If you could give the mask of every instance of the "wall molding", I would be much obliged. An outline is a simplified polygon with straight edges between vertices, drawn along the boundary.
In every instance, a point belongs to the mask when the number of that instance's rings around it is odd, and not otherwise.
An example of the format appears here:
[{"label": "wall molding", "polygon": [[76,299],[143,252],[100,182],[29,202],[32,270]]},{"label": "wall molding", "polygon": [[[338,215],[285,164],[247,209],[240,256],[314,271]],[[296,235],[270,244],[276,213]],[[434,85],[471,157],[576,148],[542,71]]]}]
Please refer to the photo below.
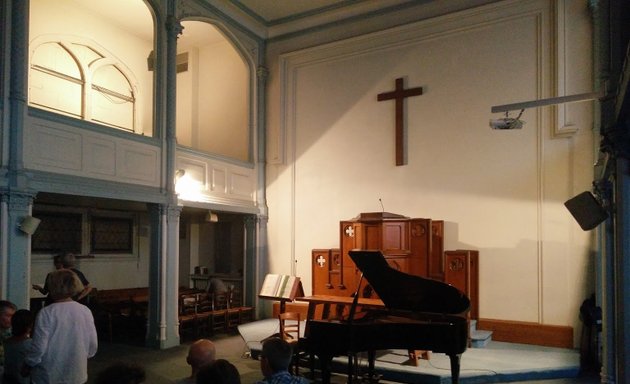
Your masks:
[{"label": "wall molding", "polygon": [[[566,49],[565,18],[566,8],[565,4],[566,0],[555,0],[554,7],[554,19],[555,65],[555,94],[551,97],[560,96],[567,96],[566,85],[567,85],[566,72]],[[569,138],[578,132],[578,128],[568,120],[568,114],[566,104],[552,106],[552,113],[554,117],[551,132],[552,138]]]},{"label": "wall molding", "polygon": [[573,328],[568,326],[549,325],[537,323],[490,319],[479,319],[477,323],[477,329],[482,330],[493,331],[492,340],[498,341],[527,344],[563,348],[574,348],[573,334]]},{"label": "wall molding", "polygon": [[[539,37],[538,53],[546,66],[550,62],[553,69],[549,78],[539,78],[540,87],[538,97],[542,98],[559,91],[550,88],[557,82],[554,78],[564,74],[564,59],[557,58],[558,52],[564,52],[564,40],[560,43],[546,40],[556,38],[551,30],[564,28],[564,10],[561,19],[552,20],[554,9],[562,6],[553,4],[548,0],[536,0],[518,1],[510,0],[453,13],[377,32],[284,54],[279,56],[280,86],[280,119],[278,127],[269,127],[269,142],[274,144],[269,147],[267,159],[269,164],[286,164],[292,160],[291,155],[293,142],[292,137],[296,119],[295,93],[297,89],[298,73],[300,69],[318,64],[333,62],[366,55],[375,52],[383,52],[457,34],[464,34],[470,31],[525,17],[538,17],[542,33],[550,36]],[[546,72],[538,69],[541,77]],[[551,121],[552,125],[558,125],[557,121]],[[563,0],[554,0],[562,4]],[[557,68],[563,68],[560,73]]]},{"label": "wall molding", "polygon": [[179,182],[183,182],[179,195],[180,200],[187,201],[186,205],[191,202],[206,203],[211,203],[223,205],[246,207],[251,209],[256,208],[256,169],[236,165],[210,158],[187,153],[177,152],[176,168],[186,171],[181,180],[176,181],[180,190]]},{"label": "wall molding", "polygon": [[160,157],[161,151],[158,146],[123,139],[116,136],[97,133],[29,116],[24,126],[25,147],[24,160],[25,168],[32,171],[50,172],[113,182],[123,182],[138,185],[154,187],[160,187]]}]

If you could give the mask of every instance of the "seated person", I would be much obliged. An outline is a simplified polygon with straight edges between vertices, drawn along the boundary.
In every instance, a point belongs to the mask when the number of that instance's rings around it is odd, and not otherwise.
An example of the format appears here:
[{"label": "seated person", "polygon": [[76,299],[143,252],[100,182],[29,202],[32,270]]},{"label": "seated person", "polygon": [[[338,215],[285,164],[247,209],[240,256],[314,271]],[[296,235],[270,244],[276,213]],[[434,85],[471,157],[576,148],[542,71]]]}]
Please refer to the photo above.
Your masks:
[{"label": "seated person", "polygon": [[9,301],[5,300],[0,300],[0,377],[1,377],[4,361],[4,349],[3,345],[5,340],[12,336],[11,326],[12,315],[13,316],[17,309],[16,305]]},{"label": "seated person", "polygon": [[263,381],[259,381],[255,384],[307,384],[308,380],[299,376],[293,376],[288,370],[293,356],[293,352],[290,344],[281,338],[273,337],[265,340],[262,346],[262,350],[260,356],[260,361],[261,371],[264,377]]},{"label": "seated person", "polygon": [[216,293],[225,293],[229,290],[228,289],[227,285],[219,278],[214,277],[209,280],[207,287],[207,292],[211,294]]},{"label": "seated person", "polygon": [[224,359],[218,359],[213,363],[204,367],[197,373],[196,384],[241,384],[240,375],[238,369],[230,362]]},{"label": "seated person", "polygon": [[216,349],[214,343],[207,339],[199,339],[190,345],[186,361],[191,366],[191,372],[188,377],[181,379],[176,382],[178,384],[194,384],[196,380],[196,377],[201,368],[213,364],[216,358]]},{"label": "seated person", "polygon": [[4,382],[16,384],[29,384],[31,381],[30,377],[22,377],[21,370],[27,352],[31,346],[32,340],[30,336],[33,328],[34,316],[29,309],[21,309],[16,311],[11,320],[12,330],[12,336],[4,341],[4,347],[5,351],[4,372]]},{"label": "seated person", "polygon": [[96,379],[96,384],[140,384],[145,382],[146,376],[144,368],[135,364],[129,364],[120,362],[110,365],[99,373]]}]

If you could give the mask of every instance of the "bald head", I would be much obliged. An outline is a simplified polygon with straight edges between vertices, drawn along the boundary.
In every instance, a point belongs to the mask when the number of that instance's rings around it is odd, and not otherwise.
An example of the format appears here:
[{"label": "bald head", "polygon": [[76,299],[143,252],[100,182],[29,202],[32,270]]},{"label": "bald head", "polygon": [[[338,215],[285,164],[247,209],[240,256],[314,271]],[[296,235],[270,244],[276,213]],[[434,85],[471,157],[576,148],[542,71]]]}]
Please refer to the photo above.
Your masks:
[{"label": "bald head", "polygon": [[196,341],[190,346],[187,358],[187,362],[192,368],[194,372],[203,366],[212,363],[216,360],[216,351],[215,346],[213,342],[207,339],[201,339]]}]

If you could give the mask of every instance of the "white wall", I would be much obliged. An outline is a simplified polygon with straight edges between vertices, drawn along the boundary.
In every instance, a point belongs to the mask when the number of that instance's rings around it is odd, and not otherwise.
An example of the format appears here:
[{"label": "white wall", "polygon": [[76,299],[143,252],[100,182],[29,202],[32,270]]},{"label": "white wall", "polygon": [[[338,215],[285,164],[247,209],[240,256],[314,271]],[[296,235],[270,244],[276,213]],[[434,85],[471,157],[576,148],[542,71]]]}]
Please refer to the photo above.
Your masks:
[{"label": "white wall", "polygon": [[178,74],[177,103],[177,139],[179,144],[207,153],[216,154],[243,161],[249,161],[249,92],[250,78],[249,69],[233,45],[211,24],[193,21],[184,21],[184,33],[190,33],[191,37],[182,36],[179,53],[189,53],[188,70]]},{"label": "white wall", "polygon": [[[270,47],[268,138],[269,268],[272,273],[295,273],[303,279],[307,292],[311,286],[310,249],[339,247],[338,221],[353,218],[361,212],[380,211],[379,197],[387,211],[411,216],[445,220],[445,250],[463,248],[480,250],[480,318],[524,321],[571,326],[579,332],[579,306],[592,290],[591,234],[582,232],[562,203],[591,185],[593,156],[592,103],[579,103],[555,110],[551,107],[527,110],[521,118],[527,122],[522,130],[494,131],[489,128],[490,109],[494,105],[591,91],[590,28],[586,1],[559,1],[534,0],[503,2],[374,34],[302,50],[286,41]],[[393,90],[395,78],[405,77],[405,88],[423,86],[425,94],[405,100],[409,163],[397,168],[394,162],[394,101],[376,102],[376,94]],[[564,38],[556,45],[554,27],[563,26]],[[554,12],[554,5],[560,5],[561,14]]]}]

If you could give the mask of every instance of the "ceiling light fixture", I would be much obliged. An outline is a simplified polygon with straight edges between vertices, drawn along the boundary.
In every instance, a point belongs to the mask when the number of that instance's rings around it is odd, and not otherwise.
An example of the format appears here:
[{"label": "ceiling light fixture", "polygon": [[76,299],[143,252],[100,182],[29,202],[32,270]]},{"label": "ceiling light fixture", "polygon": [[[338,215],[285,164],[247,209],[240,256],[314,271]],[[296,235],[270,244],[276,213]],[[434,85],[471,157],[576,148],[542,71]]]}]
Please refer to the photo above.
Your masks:
[{"label": "ceiling light fixture", "polygon": [[[494,106],[491,108],[491,112],[494,113],[505,112],[506,116],[503,118],[489,120],[491,129],[520,129],[524,123],[523,121],[519,120],[525,109],[530,108],[567,103],[595,100],[601,100],[606,93],[603,91],[566,96],[556,97],[509,104]],[[509,118],[508,113],[515,110],[521,110],[517,118]]]},{"label": "ceiling light fixture", "polygon": [[204,220],[207,222],[218,222],[218,215],[209,210],[206,214]]},{"label": "ceiling light fixture", "polygon": [[521,129],[525,122],[520,119],[524,111],[522,108],[519,114],[516,118],[509,118],[509,112],[505,111],[505,117],[497,119],[490,119],[490,127],[493,129]]}]

